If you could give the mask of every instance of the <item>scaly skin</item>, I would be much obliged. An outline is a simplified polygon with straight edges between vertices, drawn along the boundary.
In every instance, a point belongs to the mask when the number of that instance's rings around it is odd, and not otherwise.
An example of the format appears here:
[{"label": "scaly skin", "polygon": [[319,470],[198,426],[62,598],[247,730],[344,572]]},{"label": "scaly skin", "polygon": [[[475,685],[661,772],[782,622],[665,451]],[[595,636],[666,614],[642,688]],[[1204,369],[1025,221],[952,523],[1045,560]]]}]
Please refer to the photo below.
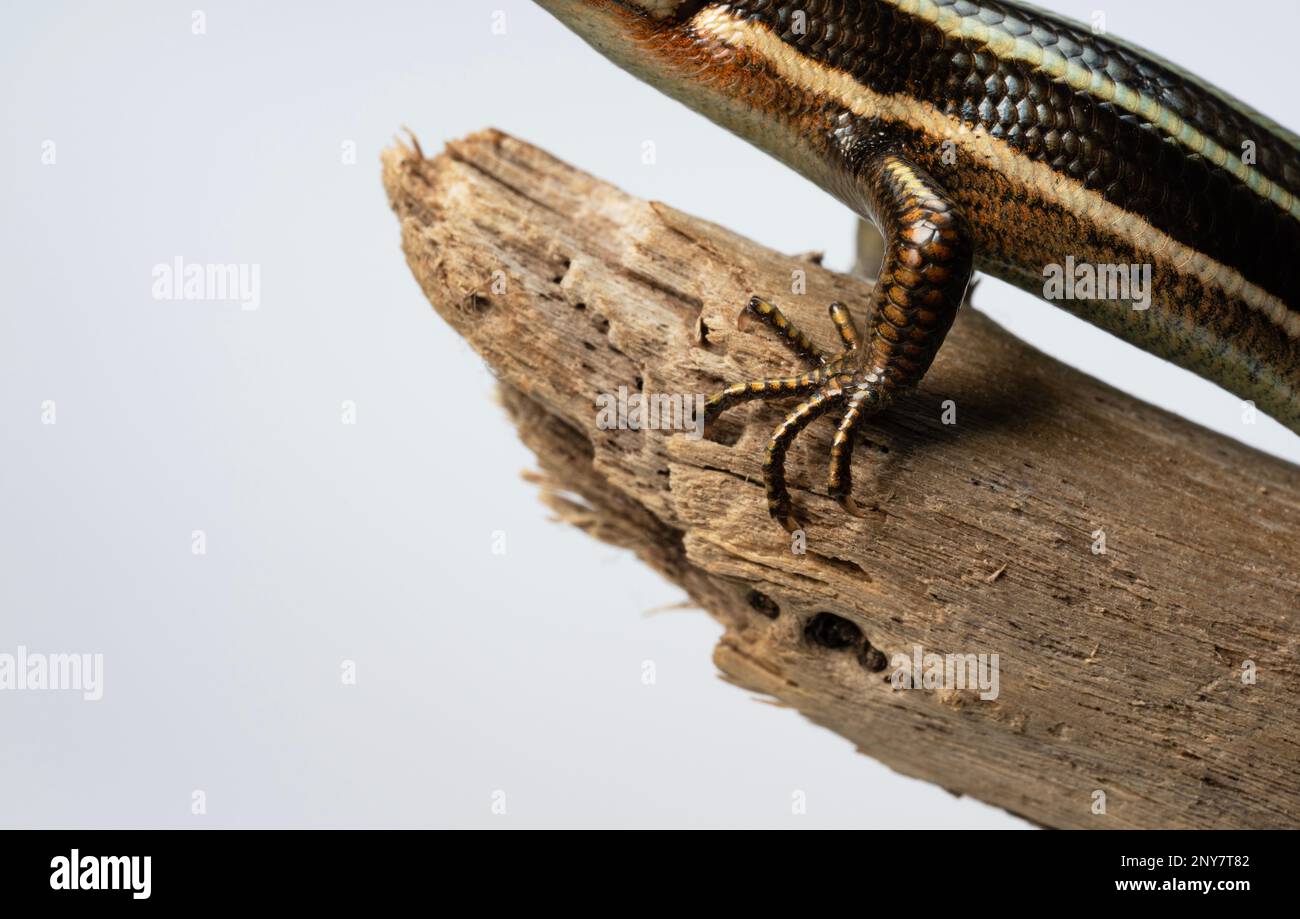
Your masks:
[{"label": "scaly skin", "polygon": [[[833,358],[814,353],[815,372],[774,385],[732,387],[710,402],[711,415],[747,398],[807,395],[773,437],[765,467],[771,513],[788,528],[796,527],[781,469],[788,444],[808,422],[834,409],[846,412],[833,448],[829,490],[850,512],[848,459],[859,424],[926,373],[953,320],[975,267],[1044,296],[1044,268],[1066,264],[1151,266],[1151,306],[1143,311],[1116,299],[1059,300],[1056,304],[1257,404],[1293,430],[1300,427],[1300,138],[1218,90],[1142,50],[1040,10],[995,0],[537,0],[616,63],[756,144],[831,192],[880,229],[887,243],[865,342]],[[800,337],[773,309],[764,319]]]}]

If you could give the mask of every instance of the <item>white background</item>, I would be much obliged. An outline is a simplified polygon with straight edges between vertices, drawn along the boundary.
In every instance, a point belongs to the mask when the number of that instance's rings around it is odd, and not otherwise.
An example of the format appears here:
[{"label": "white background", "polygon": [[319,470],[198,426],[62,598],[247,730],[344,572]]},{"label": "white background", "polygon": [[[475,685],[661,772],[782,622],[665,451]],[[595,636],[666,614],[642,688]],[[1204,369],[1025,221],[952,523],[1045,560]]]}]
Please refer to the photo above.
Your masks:
[{"label": "white background", "polygon": [[[620,72],[524,0],[473,2],[8,3],[0,15],[0,259],[0,651],[97,652],[105,655],[105,699],[91,704],[70,693],[0,691],[0,826],[599,826],[1004,827],[1024,824],[1002,812],[895,775],[792,712],[760,704],[717,678],[709,654],[720,629],[701,612],[650,613],[683,597],[631,558],[550,521],[520,472],[533,462],[493,401],[491,375],[430,309],[409,274],[379,180],[378,152],[404,123],[434,152],[446,140],[491,124],[521,136],[638,195],[662,200],[789,252],[826,249],[831,267],[850,266],[853,216],[799,177]],[[1150,0],[1108,8],[1108,29],[1189,66],[1293,128],[1300,125],[1294,68],[1300,8],[1288,0],[1223,3]],[[1047,351],[1134,394],[1294,461],[1300,442],[1269,419],[1243,426],[1238,399],[992,280],[975,304]],[[153,300],[151,269],[174,258],[261,265],[261,306]],[[1046,3],[1087,20],[1098,2]],[[358,685],[341,686],[342,660],[356,661]],[[341,401],[356,400],[357,425],[340,424]],[[191,531],[206,531],[208,554],[191,555]],[[207,35],[191,34],[194,7],[207,13]],[[658,683],[641,685],[642,661],[656,662]],[[793,791],[807,794],[808,814],[791,815]],[[194,790],[206,792],[207,815],[190,813]],[[508,534],[505,557],[489,551],[496,530]],[[491,34],[493,10],[506,11],[506,34]],[[657,164],[641,163],[643,140],[656,142]],[[57,403],[57,425],[40,423],[45,401]],[[507,814],[490,813],[495,790],[506,792]],[[341,164],[344,142],[356,143],[358,164]],[[53,140],[57,163],[42,165],[43,143]],[[452,437],[479,449],[446,451]]]}]

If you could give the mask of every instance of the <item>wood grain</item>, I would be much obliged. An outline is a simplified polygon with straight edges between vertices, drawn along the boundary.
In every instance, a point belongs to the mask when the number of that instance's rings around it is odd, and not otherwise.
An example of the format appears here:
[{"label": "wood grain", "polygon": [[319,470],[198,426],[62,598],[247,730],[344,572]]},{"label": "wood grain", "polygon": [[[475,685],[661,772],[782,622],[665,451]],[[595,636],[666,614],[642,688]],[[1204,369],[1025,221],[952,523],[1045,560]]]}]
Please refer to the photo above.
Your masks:
[{"label": "wood grain", "polygon": [[[501,132],[485,131],[455,142],[433,159],[402,143],[384,153],[383,176],[410,268],[432,305],[499,374],[503,402],[538,461],[540,494],[561,519],[639,554],[727,627],[713,658],[729,680],[795,708],[891,767],[1053,827],[1253,827],[1300,826],[1300,470],[1119,393],[1031,349],[966,307],[923,386],[870,424],[854,458],[855,502],[871,511],[867,519],[848,518],[825,494],[831,421],[811,426],[790,452],[789,476],[807,539],[802,555],[766,514],[760,467],[767,439],[789,404],[755,404],[735,409],[704,439],[673,431],[600,429],[594,400],[603,392],[710,394],[726,383],[793,371],[795,362],[765,328],[736,329],[736,315],[752,293],[768,295],[825,348],[836,344],[827,303],[866,304],[870,283],[779,253],[661,204],[639,200]],[[885,661],[918,647],[937,654],[998,654],[999,696],[984,702],[974,689],[896,689]],[[806,293],[789,294],[796,271],[806,274]],[[942,422],[950,399],[957,423]]]}]

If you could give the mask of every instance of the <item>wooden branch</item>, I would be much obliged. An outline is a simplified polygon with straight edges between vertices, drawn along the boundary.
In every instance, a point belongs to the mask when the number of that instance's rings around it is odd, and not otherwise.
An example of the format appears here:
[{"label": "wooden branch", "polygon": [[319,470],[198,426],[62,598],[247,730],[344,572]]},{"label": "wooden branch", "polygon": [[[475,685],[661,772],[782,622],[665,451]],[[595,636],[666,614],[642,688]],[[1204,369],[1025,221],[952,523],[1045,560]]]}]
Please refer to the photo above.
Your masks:
[{"label": "wooden branch", "polygon": [[[735,317],[752,292],[769,295],[825,348],[836,345],[826,303],[867,303],[870,284],[768,249],[659,203],[640,201],[502,133],[487,131],[456,142],[433,160],[401,145],[384,153],[384,179],[412,272],[437,310],[499,374],[503,403],[541,466],[535,480],[556,515],[601,539],[633,550],[726,625],[714,661],[731,682],[781,700],[893,768],[1054,827],[1243,827],[1300,825],[1300,470],[1126,396],[1033,350],[966,308],[923,387],[870,425],[855,457],[855,498],[871,518],[850,519],[825,494],[830,422],[814,424],[789,453],[790,477],[807,541],[804,555],[766,515],[760,468],[767,439],[789,405],[755,404],[733,410],[705,440],[663,430],[604,430],[597,425],[596,396],[603,393],[712,393],[724,384],[792,369],[792,359],[765,328],[737,331]],[[895,688],[892,659],[918,646],[928,654],[998,654],[998,698],[982,702],[977,689]],[[795,271],[806,273],[806,294],[788,294]],[[942,423],[943,401],[954,401],[957,424]]]}]

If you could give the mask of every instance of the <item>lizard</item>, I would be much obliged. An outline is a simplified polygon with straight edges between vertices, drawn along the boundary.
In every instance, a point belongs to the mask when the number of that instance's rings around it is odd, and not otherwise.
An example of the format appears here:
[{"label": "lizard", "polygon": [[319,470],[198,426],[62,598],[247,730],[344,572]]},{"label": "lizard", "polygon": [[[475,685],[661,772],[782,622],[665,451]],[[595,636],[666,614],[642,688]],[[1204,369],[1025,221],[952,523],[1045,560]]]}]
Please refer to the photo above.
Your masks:
[{"label": "lizard", "polygon": [[[757,399],[801,397],[769,440],[763,468],[769,514],[789,531],[800,529],[784,474],[787,450],[807,424],[834,411],[841,415],[829,455],[828,492],[848,514],[863,515],[851,497],[851,454],[862,424],[923,378],[944,341],[976,271],[1002,278],[1148,351],[1213,381],[1300,433],[1300,136],[1183,69],[1116,37],[1026,4],[999,0],[535,0],[609,60],[794,168],[878,228],[883,243],[864,336],[840,302],[828,308],[842,346],[837,354],[821,350],[769,300],[755,295],[739,314],[742,329],[757,319],[775,330],[808,371],[730,385],[706,401],[706,422],[735,405]],[[1043,280],[1063,265],[1106,271],[1142,267],[1150,283],[1142,304],[1089,284],[1062,296]]]}]

